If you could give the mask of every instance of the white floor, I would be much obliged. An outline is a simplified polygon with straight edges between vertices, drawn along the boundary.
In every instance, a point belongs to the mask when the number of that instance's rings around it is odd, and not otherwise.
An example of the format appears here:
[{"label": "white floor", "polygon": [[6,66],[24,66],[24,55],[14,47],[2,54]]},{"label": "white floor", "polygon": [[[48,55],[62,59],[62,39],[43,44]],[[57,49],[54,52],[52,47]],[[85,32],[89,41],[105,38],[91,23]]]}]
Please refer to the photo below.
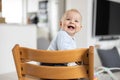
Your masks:
[{"label": "white floor", "polygon": [[12,73],[0,74],[0,80],[18,80],[16,72],[10,72]]}]

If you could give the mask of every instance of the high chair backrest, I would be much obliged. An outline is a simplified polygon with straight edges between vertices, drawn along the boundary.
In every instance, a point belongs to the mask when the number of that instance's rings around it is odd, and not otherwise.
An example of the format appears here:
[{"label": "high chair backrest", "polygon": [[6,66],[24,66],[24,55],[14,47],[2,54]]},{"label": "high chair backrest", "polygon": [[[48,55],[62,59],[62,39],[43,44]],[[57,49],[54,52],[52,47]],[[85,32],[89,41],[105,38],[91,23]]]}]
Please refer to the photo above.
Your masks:
[{"label": "high chair backrest", "polygon": [[[43,50],[33,49],[25,47],[21,47],[17,44],[16,44],[12,51],[13,53],[15,64],[16,66],[16,70],[18,75],[18,79],[21,80],[26,80],[40,79],[71,79],[86,78],[90,80],[93,80],[93,62],[93,46],[91,46],[88,48],[83,48],[72,50],[63,50],[53,51]],[[33,64],[33,60],[34,62],[51,63],[62,63],[77,62],[80,64],[76,66],[45,66],[38,64]],[[30,79],[27,79],[28,78]]]}]

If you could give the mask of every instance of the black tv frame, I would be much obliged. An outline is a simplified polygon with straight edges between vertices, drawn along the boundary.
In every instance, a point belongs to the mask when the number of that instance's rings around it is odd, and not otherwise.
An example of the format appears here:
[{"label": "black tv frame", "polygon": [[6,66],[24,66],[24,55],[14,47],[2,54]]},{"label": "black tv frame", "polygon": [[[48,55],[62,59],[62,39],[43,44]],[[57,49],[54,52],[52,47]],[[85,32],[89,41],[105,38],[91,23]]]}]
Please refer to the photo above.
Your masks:
[{"label": "black tv frame", "polygon": [[[93,0],[93,15],[92,19],[93,17],[92,28],[92,36],[96,38],[101,38],[98,40],[114,40],[119,39],[120,34],[111,34],[107,33],[107,29],[109,29],[105,26],[109,26],[109,12],[110,12],[109,9],[110,11],[109,6],[110,2],[109,4],[110,1],[106,0]],[[103,30],[106,30],[101,33],[101,32],[96,33],[96,28],[98,31],[99,28],[103,28]],[[98,25],[99,24],[97,23],[102,24],[103,27],[100,26],[102,25]],[[112,2],[115,3],[117,2]],[[119,3],[120,5],[120,2],[118,2]],[[100,33],[102,34],[97,34]],[[108,24],[106,24],[107,22]],[[99,15],[101,16],[98,16]],[[97,25],[97,28],[96,26]]]}]

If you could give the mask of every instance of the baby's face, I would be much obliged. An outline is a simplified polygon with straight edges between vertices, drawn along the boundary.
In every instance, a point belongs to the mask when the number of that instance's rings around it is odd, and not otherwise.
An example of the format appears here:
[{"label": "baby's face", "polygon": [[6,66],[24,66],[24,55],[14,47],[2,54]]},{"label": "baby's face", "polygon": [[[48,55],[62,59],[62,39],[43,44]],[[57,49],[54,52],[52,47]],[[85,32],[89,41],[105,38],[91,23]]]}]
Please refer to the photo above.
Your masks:
[{"label": "baby's face", "polygon": [[61,26],[62,30],[66,31],[70,36],[74,36],[76,32],[80,31],[81,27],[81,17],[79,13],[71,11],[72,12],[68,12],[61,22]]}]

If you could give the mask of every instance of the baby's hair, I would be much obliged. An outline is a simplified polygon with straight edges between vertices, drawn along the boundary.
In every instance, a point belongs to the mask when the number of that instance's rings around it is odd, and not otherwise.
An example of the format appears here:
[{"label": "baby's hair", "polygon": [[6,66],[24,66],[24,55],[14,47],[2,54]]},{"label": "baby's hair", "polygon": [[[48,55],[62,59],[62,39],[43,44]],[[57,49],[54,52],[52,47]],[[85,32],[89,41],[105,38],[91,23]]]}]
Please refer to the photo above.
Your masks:
[{"label": "baby's hair", "polygon": [[81,18],[82,18],[82,17],[80,13],[77,9],[69,9],[71,10],[67,10],[62,17],[61,20],[62,21],[65,16],[66,18],[67,13],[71,12],[75,12],[79,14]]}]

